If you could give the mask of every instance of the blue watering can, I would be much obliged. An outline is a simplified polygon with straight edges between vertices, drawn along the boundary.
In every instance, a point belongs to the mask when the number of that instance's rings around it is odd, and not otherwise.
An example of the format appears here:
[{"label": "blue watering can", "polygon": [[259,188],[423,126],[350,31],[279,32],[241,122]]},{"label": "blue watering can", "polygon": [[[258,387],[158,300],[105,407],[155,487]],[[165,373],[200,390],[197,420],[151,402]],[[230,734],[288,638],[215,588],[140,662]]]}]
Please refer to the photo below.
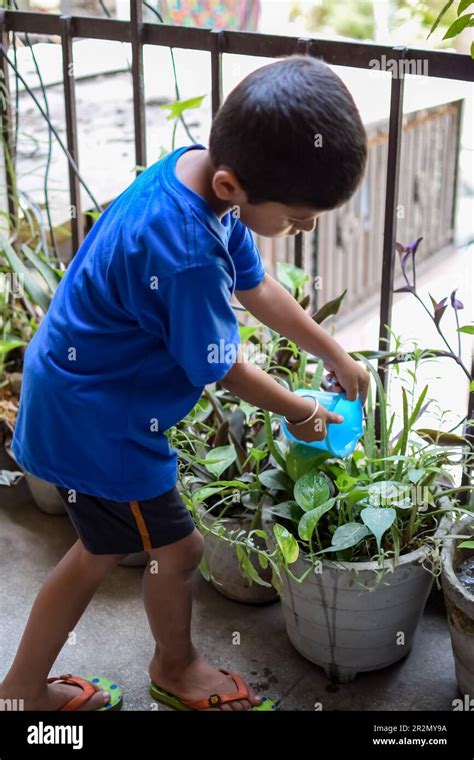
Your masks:
[{"label": "blue watering can", "polygon": [[348,401],[344,392],[338,393],[302,388],[296,390],[294,394],[314,397],[329,411],[342,415],[345,421],[341,423],[327,423],[327,437],[320,441],[315,441],[310,443],[297,439],[288,429],[283,417],[282,419],[282,428],[286,436],[290,441],[316,449],[326,451],[335,457],[344,458],[352,453],[363,433],[363,408],[359,398],[354,401]]}]

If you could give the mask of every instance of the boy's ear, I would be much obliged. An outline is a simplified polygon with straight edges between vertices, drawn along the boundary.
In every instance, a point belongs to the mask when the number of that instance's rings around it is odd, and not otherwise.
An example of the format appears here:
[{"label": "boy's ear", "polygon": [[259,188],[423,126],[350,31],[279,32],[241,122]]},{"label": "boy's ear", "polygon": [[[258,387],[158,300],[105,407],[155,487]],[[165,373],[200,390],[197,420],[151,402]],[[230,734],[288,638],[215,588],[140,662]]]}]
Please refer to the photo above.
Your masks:
[{"label": "boy's ear", "polygon": [[225,167],[221,167],[215,171],[212,181],[212,187],[215,193],[220,199],[233,204],[240,204],[245,200],[246,195],[232,170]]}]

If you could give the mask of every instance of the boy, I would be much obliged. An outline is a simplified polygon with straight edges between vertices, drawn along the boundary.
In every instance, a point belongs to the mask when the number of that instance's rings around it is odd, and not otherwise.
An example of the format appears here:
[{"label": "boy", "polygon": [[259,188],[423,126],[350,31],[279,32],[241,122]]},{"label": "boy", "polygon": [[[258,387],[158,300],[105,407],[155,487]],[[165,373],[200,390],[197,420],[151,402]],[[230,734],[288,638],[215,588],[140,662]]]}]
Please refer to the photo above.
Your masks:
[{"label": "boy", "polygon": [[194,408],[206,384],[217,381],[247,402],[286,417],[292,434],[305,441],[324,439],[327,425],[343,419],[288,391],[253,363],[231,362],[232,351],[224,351],[221,362],[208,361],[212,345],[239,346],[238,324],[230,303],[232,293],[259,320],[322,358],[335,384],[350,399],[367,397],[368,375],[298,304],[278,282],[266,274],[249,229],[271,238],[314,229],[318,215],[343,203],[353,194],[363,175],[367,156],[366,135],[353,99],[339,78],[321,61],[296,55],[262,67],[245,78],[228,97],[212,124],[209,151],[200,144],[178,149],[144,171],[101,215],[63,277],[49,310],[26,352],[21,402],[12,448],[19,463],[28,471],[58,486],[79,538],[48,578],[35,601],[16,657],[0,688],[0,698],[23,698],[26,710],[100,710],[109,704],[110,694],[75,677],[47,680],[50,669],[104,576],[127,554],[145,549],[158,564],[159,573],[144,572],[144,603],[156,646],[150,665],[151,681],[194,709],[249,710],[261,701],[235,672],[217,669],[198,654],[191,641],[191,579],[203,553],[203,541],[176,489],[176,456],[163,433]]}]

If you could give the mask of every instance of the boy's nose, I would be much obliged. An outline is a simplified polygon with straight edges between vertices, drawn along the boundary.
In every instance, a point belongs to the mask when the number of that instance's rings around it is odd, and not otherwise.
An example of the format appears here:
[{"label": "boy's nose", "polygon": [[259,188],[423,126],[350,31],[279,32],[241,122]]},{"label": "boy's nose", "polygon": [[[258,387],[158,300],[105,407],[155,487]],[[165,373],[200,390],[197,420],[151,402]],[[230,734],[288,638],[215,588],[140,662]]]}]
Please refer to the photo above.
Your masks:
[{"label": "boy's nose", "polygon": [[313,219],[313,220],[305,222],[300,222],[298,225],[298,230],[308,232],[312,232],[315,228],[317,223],[317,219]]}]

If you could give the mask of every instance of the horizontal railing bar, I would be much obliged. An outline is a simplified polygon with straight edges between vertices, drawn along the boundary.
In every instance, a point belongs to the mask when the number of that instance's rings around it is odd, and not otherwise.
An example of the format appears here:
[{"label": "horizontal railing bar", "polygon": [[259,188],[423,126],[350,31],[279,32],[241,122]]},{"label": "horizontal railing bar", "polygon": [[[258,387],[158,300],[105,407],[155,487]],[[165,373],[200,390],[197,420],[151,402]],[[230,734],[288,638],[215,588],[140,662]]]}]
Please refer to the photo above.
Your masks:
[{"label": "horizontal railing bar", "polygon": [[[416,72],[430,77],[469,81],[474,81],[474,64],[469,55],[440,51],[395,47],[370,43],[322,39],[308,37],[308,54],[323,58],[328,64],[375,70],[385,55],[385,65],[391,74],[390,61],[407,61],[421,64]],[[295,53],[302,41],[295,37],[249,32],[223,30],[221,41],[223,53],[273,58]],[[144,23],[143,28],[143,43],[178,48],[209,51],[213,50],[212,30],[161,24]],[[70,16],[75,37],[131,42],[131,25],[129,21],[90,17]],[[10,31],[43,34],[60,35],[62,22],[59,15],[16,11],[5,11],[6,28]],[[405,74],[411,73],[407,68]]]}]

